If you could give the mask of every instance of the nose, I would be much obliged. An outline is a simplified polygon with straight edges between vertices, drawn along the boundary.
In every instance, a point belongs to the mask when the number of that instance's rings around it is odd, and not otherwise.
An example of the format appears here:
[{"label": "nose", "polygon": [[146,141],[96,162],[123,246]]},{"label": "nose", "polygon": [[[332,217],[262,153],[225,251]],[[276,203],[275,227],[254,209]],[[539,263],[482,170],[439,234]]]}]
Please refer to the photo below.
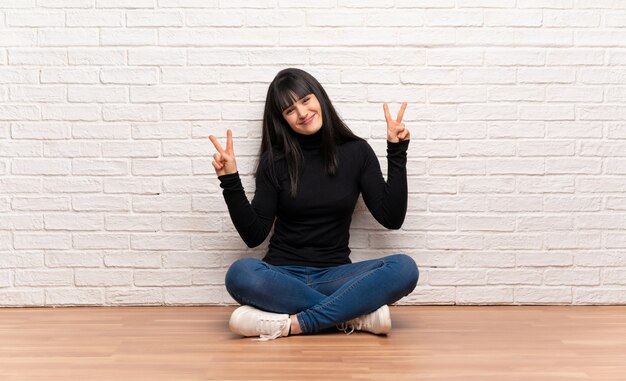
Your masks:
[{"label": "nose", "polygon": [[303,105],[296,105],[296,107],[295,107],[299,118],[302,119],[307,115],[306,107]]}]

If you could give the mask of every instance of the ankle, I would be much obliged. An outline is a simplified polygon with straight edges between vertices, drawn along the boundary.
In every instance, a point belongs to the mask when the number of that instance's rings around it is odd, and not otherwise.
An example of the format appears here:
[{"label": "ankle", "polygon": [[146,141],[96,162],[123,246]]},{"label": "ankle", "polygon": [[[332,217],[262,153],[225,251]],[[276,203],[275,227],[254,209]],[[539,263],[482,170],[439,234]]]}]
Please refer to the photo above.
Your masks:
[{"label": "ankle", "polygon": [[291,315],[290,318],[291,322],[290,335],[292,335],[301,334],[302,332],[297,318],[296,315]]}]

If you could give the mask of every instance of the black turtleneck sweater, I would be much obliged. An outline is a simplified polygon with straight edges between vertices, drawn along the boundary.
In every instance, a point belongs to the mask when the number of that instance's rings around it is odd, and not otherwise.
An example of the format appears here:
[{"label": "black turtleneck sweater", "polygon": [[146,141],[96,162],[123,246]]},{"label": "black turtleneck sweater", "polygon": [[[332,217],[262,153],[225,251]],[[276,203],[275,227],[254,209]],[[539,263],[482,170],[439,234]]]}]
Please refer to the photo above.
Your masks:
[{"label": "black turtleneck sweater", "polygon": [[273,265],[294,265],[324,267],[350,263],[349,230],[353,212],[360,192],[367,207],[377,221],[385,227],[391,229],[399,229],[404,221],[407,207],[406,155],[409,141],[395,143],[387,142],[388,175],[385,183],[379,162],[371,146],[364,140],[346,142],[337,146],[338,170],[334,177],[327,176],[321,150],[321,130],[310,136],[294,133],[303,151],[304,167],[299,179],[297,196],[293,200],[289,194],[290,184],[285,159],[277,160],[273,163],[280,187],[273,186],[267,175],[268,160],[261,160],[256,173],[256,190],[251,204],[247,199],[238,172],[218,177],[229,212],[234,225],[242,238],[249,247],[256,247],[265,240],[275,222],[274,231],[264,261]]}]

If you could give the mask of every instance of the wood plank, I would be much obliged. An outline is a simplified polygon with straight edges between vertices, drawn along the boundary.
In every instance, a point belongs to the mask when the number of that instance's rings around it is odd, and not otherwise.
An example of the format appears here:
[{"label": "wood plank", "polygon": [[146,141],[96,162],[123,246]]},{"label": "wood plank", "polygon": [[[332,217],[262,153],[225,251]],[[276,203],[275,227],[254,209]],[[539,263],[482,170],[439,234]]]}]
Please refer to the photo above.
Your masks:
[{"label": "wood plank", "polygon": [[349,336],[341,332],[327,332],[314,335],[298,335],[267,342],[259,342],[232,334],[228,329],[228,320],[234,307],[88,307],[66,308],[0,308],[0,380],[148,380],[321,380],[451,380],[478,381],[579,380],[626,381],[626,306],[391,306],[393,329],[387,337],[357,331]]}]

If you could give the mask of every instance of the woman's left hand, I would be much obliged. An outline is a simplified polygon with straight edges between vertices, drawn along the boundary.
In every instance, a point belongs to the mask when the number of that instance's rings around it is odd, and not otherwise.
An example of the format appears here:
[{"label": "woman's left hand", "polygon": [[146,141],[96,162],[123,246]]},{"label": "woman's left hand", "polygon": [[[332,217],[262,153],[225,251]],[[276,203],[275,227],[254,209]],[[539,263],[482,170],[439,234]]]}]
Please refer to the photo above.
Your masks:
[{"label": "woman's left hand", "polygon": [[403,102],[400,110],[396,119],[396,120],[393,119],[389,111],[387,103],[383,104],[384,111],[387,124],[387,139],[389,142],[396,143],[400,141],[410,140],[410,133],[409,131],[402,122],[403,115],[407,105],[407,103]]}]

